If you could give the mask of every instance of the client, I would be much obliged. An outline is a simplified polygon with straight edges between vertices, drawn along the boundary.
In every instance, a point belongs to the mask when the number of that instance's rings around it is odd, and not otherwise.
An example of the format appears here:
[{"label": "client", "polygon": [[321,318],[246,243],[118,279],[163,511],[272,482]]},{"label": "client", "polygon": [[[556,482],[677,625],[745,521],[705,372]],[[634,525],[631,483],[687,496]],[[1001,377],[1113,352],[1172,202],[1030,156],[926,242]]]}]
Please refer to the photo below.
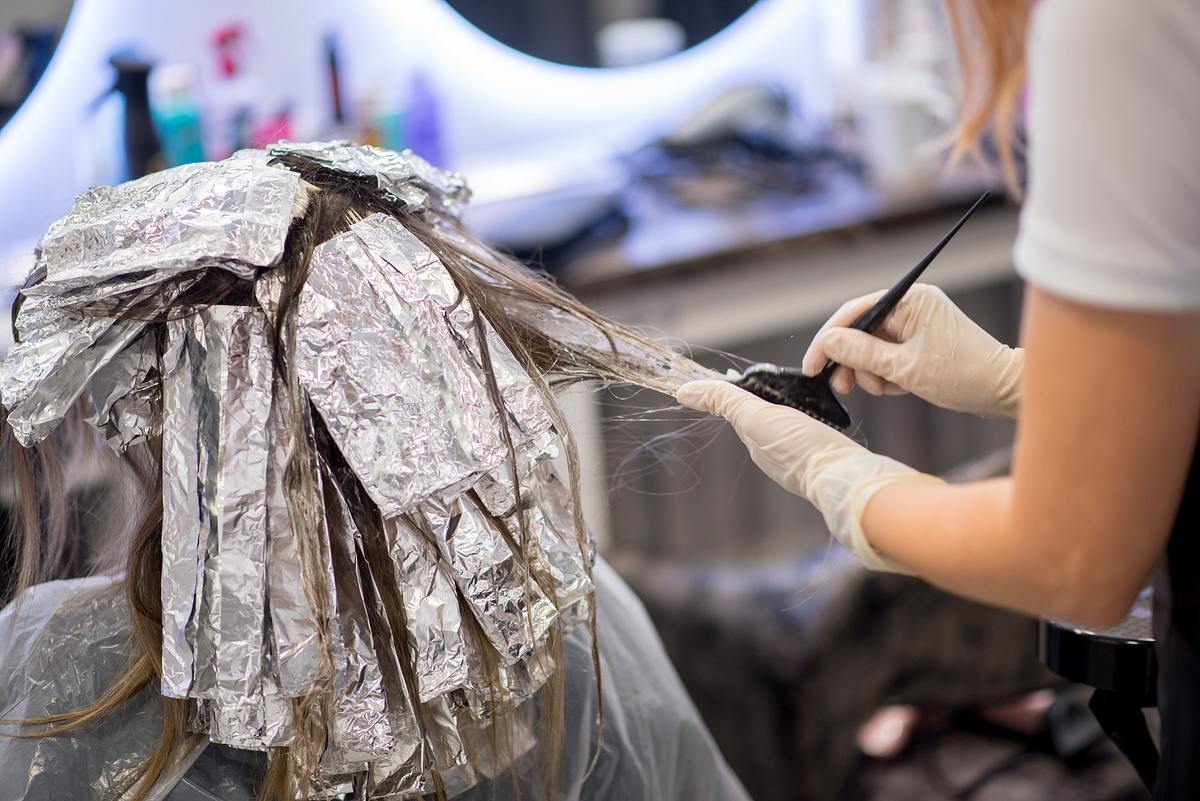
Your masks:
[{"label": "client", "polygon": [[[0,799],[395,799],[399,798],[745,799],[686,695],[639,603],[593,551],[580,516],[577,451],[552,389],[583,379],[628,382],[668,393],[710,371],[591,311],[538,276],[480,244],[458,221],[468,191],[460,176],[438,171],[411,154],[338,143],[282,144],[86,192],[40,242],[35,271],[14,307],[15,345],[0,366],[0,399],[7,411],[1,469],[13,520],[14,600],[0,615]],[[72,525],[67,489],[82,464],[122,478],[117,532]]]}]

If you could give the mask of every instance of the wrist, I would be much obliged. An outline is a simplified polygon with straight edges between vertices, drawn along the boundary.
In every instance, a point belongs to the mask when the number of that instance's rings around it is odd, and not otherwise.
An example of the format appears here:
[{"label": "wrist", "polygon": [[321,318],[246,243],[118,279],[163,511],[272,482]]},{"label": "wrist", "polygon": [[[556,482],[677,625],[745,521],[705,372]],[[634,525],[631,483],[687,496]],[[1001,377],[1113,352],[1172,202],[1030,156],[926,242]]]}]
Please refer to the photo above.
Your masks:
[{"label": "wrist", "polygon": [[912,484],[944,483],[940,478],[919,472],[890,458],[864,451],[862,456],[832,468],[825,473],[818,497],[814,498],[822,512],[831,535],[855,555],[864,566],[872,570],[909,574],[913,572],[875,547],[864,530],[864,520],[868,506],[878,493],[885,488],[900,490],[901,485]]},{"label": "wrist", "polygon": [[1024,367],[1025,357],[1024,349],[1005,346],[1003,366],[998,376],[993,414],[995,416],[1014,420],[1018,418],[1021,396],[1021,379]]}]

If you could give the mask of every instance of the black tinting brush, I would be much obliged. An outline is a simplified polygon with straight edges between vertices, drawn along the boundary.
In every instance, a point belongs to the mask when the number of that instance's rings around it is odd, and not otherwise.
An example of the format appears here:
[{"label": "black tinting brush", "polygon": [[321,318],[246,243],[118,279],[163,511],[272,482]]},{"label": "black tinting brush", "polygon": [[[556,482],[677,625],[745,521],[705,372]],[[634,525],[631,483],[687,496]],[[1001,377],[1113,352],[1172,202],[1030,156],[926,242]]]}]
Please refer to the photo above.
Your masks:
[{"label": "black tinting brush", "polygon": [[[839,365],[831,361],[815,376],[804,376],[798,368],[786,368],[764,363],[751,365],[733,383],[770,402],[795,408],[834,428],[845,431],[853,424],[849,414],[831,387],[831,377]],[[922,260],[886,292],[875,304],[855,321],[851,327],[869,334],[874,333],[924,271],[976,210],[989,196],[990,192],[984,192],[962,217]]]}]

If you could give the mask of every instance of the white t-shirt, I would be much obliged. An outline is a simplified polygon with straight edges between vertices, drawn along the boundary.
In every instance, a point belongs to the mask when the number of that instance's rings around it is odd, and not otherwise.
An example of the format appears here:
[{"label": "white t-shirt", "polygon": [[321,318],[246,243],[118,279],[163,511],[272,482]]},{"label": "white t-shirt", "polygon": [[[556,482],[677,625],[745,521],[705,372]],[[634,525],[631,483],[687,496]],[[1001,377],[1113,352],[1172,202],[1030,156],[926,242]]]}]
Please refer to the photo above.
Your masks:
[{"label": "white t-shirt", "polygon": [[1029,282],[1055,294],[1085,303],[1132,309],[1165,310],[1200,309],[1200,0],[1042,0],[1034,13],[1028,49],[1029,81],[1029,185],[1014,256],[1017,269]]}]

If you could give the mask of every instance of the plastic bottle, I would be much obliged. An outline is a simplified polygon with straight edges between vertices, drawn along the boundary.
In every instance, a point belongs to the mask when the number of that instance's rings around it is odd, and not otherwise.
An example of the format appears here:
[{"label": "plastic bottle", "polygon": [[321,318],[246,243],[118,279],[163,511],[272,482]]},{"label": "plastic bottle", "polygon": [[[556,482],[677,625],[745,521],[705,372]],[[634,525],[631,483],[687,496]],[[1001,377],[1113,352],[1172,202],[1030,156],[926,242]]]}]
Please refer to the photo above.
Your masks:
[{"label": "plastic bottle", "polygon": [[162,168],[161,145],[151,117],[149,95],[149,78],[152,67],[149,63],[129,55],[122,54],[110,57],[110,63],[116,72],[116,79],[112,90],[124,98],[124,152],[127,179],[138,178]]},{"label": "plastic bottle", "polygon": [[418,71],[413,74],[409,89],[409,102],[405,118],[407,133],[407,146],[427,161],[436,166],[445,166],[444,159],[439,103],[434,90],[427,76],[422,72]]},{"label": "plastic bottle", "polygon": [[200,111],[193,94],[194,70],[187,64],[169,64],[156,68],[151,81],[151,99],[154,119],[162,142],[164,159],[168,167],[205,160]]}]

